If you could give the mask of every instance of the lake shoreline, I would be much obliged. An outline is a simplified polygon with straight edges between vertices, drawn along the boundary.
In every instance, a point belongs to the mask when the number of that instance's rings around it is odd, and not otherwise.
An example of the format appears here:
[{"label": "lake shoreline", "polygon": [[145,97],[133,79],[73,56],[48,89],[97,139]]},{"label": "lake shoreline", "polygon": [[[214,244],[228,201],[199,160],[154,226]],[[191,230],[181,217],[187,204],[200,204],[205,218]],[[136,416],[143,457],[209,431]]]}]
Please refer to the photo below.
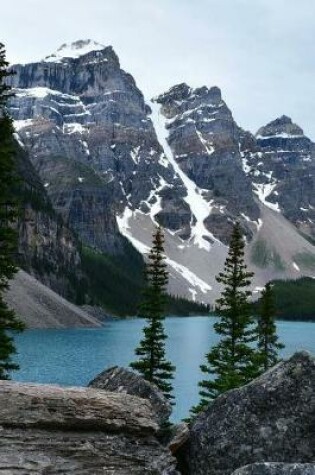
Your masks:
[{"label": "lake shoreline", "polygon": [[[56,329],[30,329],[20,334],[15,335],[15,342],[18,353],[15,357],[15,361],[20,365],[20,370],[12,373],[12,380],[24,382],[36,382],[46,384],[59,384],[63,386],[85,386],[98,374],[110,367],[117,366],[128,367],[135,357],[134,352],[142,335],[142,330],[145,323],[144,319],[132,317],[127,319],[115,319],[108,321],[100,328]],[[208,318],[200,317],[179,317],[170,316],[165,319],[165,327],[168,338],[166,342],[167,357],[177,368],[174,381],[174,385],[176,400],[173,417],[175,422],[187,416],[190,408],[198,402],[198,382],[203,378],[199,367],[204,361],[205,355],[219,339],[213,328],[215,317]],[[278,321],[277,324],[280,341],[285,342],[286,348],[281,352],[281,357],[285,358],[302,349],[315,353],[314,328],[315,322],[300,322]]]}]

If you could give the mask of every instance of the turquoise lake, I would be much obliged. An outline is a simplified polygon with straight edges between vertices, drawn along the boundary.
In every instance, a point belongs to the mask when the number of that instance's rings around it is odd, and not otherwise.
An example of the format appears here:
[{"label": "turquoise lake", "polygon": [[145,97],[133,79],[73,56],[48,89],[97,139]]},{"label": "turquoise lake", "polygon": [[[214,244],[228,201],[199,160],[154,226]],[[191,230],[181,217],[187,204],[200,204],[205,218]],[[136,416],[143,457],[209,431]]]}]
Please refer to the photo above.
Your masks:
[{"label": "turquoise lake", "polygon": [[[63,385],[84,386],[100,372],[109,367],[116,365],[127,367],[130,361],[134,360],[134,349],[138,344],[144,322],[141,318],[109,321],[100,329],[42,330],[28,330],[16,337],[16,344],[18,352],[17,360],[20,366],[20,370],[11,375],[13,380],[22,381],[59,384]],[[176,399],[172,420],[177,421],[187,416],[191,406],[198,402],[198,382],[202,377],[199,366],[204,360],[204,355],[217,340],[213,329],[214,317],[168,317],[165,321],[165,326],[169,337],[167,343],[167,356],[175,364],[177,369],[174,384],[174,392]],[[305,349],[315,353],[315,323],[305,322],[290,322],[278,321],[278,335],[286,347],[282,352],[282,356],[289,356],[297,350]]]}]

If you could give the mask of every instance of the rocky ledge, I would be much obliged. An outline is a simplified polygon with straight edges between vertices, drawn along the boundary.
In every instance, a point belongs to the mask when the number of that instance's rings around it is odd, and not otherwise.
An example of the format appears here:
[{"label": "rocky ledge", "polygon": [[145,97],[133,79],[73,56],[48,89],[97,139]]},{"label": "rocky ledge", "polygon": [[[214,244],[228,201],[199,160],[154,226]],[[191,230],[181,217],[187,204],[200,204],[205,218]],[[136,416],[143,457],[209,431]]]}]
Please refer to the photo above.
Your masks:
[{"label": "rocky ledge", "polygon": [[126,394],[111,393],[106,391],[87,388],[63,388],[55,386],[28,384],[0,381],[0,423],[1,433],[0,456],[0,472],[12,475],[31,474],[75,474],[96,475],[100,474],[135,475],[149,474],[156,475],[174,475],[175,462],[169,451],[161,446],[156,437],[158,428],[151,406],[146,400]]}]

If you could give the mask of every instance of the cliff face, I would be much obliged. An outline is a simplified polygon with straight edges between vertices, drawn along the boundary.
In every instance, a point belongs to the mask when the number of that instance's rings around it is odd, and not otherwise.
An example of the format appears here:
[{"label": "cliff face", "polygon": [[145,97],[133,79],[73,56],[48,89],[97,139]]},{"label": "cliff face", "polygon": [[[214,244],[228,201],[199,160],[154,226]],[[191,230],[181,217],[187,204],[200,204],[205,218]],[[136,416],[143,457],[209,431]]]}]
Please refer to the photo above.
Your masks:
[{"label": "cliff face", "polygon": [[78,241],[73,234],[64,224],[54,211],[44,188],[25,151],[16,145],[16,154],[17,170],[20,180],[17,192],[21,205],[21,209],[18,220],[18,260],[21,267],[61,295],[72,300],[77,300],[82,276]]},{"label": "cliff face", "polygon": [[241,130],[235,122],[231,112],[222,98],[220,89],[216,87],[192,89],[187,84],[179,84],[155,100],[161,105],[161,113],[166,117],[166,128],[168,132],[168,142],[177,163],[187,176],[198,186],[208,205],[209,211],[205,221],[207,228],[219,239],[223,242],[228,242],[234,219],[239,219],[246,234],[251,238],[256,228],[260,214],[259,208],[254,199],[251,182],[243,170],[240,150]]},{"label": "cliff face", "polygon": [[268,198],[288,219],[296,225],[299,230],[311,237],[315,238],[315,145],[309,138],[305,136],[302,129],[287,116],[283,116],[264,126],[257,132],[256,139],[264,155],[263,165],[256,163],[256,169],[261,173],[255,175],[265,177],[265,187],[270,187],[270,194]]}]

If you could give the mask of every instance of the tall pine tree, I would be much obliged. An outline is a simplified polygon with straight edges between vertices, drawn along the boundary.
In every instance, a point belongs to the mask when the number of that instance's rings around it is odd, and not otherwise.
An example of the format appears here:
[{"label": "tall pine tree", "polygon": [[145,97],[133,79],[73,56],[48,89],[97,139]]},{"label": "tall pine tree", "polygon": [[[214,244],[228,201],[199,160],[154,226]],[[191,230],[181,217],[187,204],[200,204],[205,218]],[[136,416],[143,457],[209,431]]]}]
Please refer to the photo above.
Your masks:
[{"label": "tall pine tree", "polygon": [[284,348],[283,344],[279,342],[275,320],[275,305],[271,283],[267,283],[261,297],[260,301],[258,319],[258,347],[262,372],[267,370],[279,361],[278,352],[279,350]]},{"label": "tall pine tree", "polygon": [[3,296],[4,292],[8,287],[8,282],[14,275],[17,270],[14,263],[17,247],[17,237],[12,225],[17,216],[16,204],[13,195],[13,190],[16,185],[16,179],[14,167],[13,130],[12,122],[7,112],[7,101],[11,94],[10,89],[6,84],[6,79],[10,74],[7,69],[8,65],[6,58],[4,45],[0,43],[0,379],[9,379],[9,372],[19,368],[12,360],[12,356],[16,353],[13,338],[7,331],[19,331],[23,329],[23,325],[18,319],[14,312],[9,309],[6,304]]},{"label": "tall pine tree", "polygon": [[166,288],[168,281],[168,273],[166,269],[164,254],[164,236],[161,228],[157,228],[153,236],[153,240],[152,247],[148,256],[148,261],[145,274],[146,286],[143,293],[143,301],[140,307],[140,315],[146,318],[147,323],[143,330],[144,336],[135,352],[139,359],[129,365],[137,371],[148,381],[157,385],[168,399],[173,399],[171,382],[175,368],[165,357],[165,341],[167,338],[164,328],[164,317],[166,301]]},{"label": "tall pine tree", "polygon": [[196,413],[203,409],[218,396],[228,390],[242,386],[256,377],[259,371],[257,352],[252,348],[251,344],[257,336],[251,315],[249,299],[252,293],[248,290],[253,273],[248,272],[244,260],[244,241],[239,224],[236,223],[232,233],[228,255],[224,267],[224,272],[219,273],[216,279],[224,287],[220,297],[217,301],[216,312],[221,319],[214,326],[216,332],[221,338],[218,344],[214,346],[206,356],[206,364],[201,365],[201,371],[209,377],[199,383],[201,399],[199,405],[192,409],[192,413]]}]

